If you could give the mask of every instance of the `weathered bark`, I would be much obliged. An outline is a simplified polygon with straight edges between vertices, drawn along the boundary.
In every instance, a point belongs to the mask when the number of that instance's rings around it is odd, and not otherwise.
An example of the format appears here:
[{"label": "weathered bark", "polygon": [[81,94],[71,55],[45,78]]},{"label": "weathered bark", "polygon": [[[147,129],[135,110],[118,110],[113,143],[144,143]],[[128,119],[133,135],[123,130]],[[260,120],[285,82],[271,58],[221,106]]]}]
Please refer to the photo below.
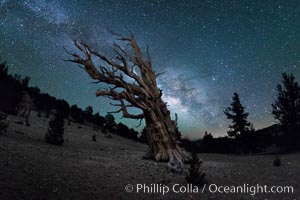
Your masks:
[{"label": "weathered bark", "polygon": [[[177,172],[182,171],[183,163],[190,156],[178,144],[178,137],[176,133],[177,123],[177,115],[175,121],[171,120],[170,113],[165,102],[162,101],[162,91],[157,87],[156,79],[161,73],[156,74],[152,68],[151,60],[147,48],[147,58],[143,59],[141,51],[134,37],[126,38],[120,35],[120,40],[128,43],[132,48],[134,55],[131,55],[120,46],[114,43],[115,60],[110,59],[99,52],[94,50],[86,43],[74,41],[75,46],[84,56],[64,50],[75,59],[66,60],[68,61],[80,64],[91,77],[98,82],[102,82],[115,86],[106,90],[98,90],[95,96],[108,96],[109,98],[120,102],[120,104],[110,104],[121,108],[111,113],[115,113],[122,112],[124,118],[141,119],[145,119],[149,144],[149,150],[147,154],[147,158],[152,158],[158,161],[169,161],[168,165],[171,170]],[[139,114],[132,114],[127,111],[127,107],[134,107],[143,111]],[[104,63],[97,69],[93,61],[97,58]],[[131,82],[123,80],[125,76],[131,80]]]},{"label": "weathered bark", "polygon": [[[166,107],[166,106],[161,100],[160,102],[161,106],[156,106],[151,112],[145,113],[145,117],[147,132],[148,139],[149,149],[145,157],[154,159],[157,161],[169,161],[168,166],[171,171],[176,172],[182,172],[183,167],[183,163],[189,159],[189,156],[185,150],[179,146],[176,131],[177,125],[176,121],[172,121],[170,117],[170,113]],[[163,108],[158,110],[157,108]]]},{"label": "weathered bark", "polygon": [[18,107],[17,115],[23,117],[24,117],[27,121],[29,117],[33,106],[33,100],[30,95],[26,92],[24,92],[23,95],[21,102]]}]

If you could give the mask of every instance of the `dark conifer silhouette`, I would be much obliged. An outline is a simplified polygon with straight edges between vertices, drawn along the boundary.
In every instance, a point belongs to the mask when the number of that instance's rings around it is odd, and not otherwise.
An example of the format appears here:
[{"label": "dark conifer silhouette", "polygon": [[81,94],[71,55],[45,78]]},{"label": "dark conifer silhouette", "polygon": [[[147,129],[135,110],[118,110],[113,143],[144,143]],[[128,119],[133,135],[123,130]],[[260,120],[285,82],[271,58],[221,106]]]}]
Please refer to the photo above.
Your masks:
[{"label": "dark conifer silhouette", "polygon": [[93,134],[92,139],[92,141],[96,141],[96,136],[97,135]]},{"label": "dark conifer silhouette", "polygon": [[88,108],[87,106],[84,112],[84,117],[88,122],[93,123],[94,117],[93,113],[93,109],[92,106],[88,106]]},{"label": "dark conifer silhouette", "polygon": [[300,88],[298,84],[295,80],[294,74],[282,73],[282,86],[280,83],[277,87],[277,97],[275,101],[272,105],[273,110],[272,113],[275,119],[279,121],[285,134],[286,134],[287,144],[295,144],[299,138],[300,130]]},{"label": "dark conifer silhouette", "polygon": [[207,181],[205,177],[207,175],[199,168],[201,168],[202,162],[198,157],[196,153],[192,153],[192,157],[190,161],[190,167],[187,174],[186,173],[186,178],[187,182],[198,186],[202,186],[207,183]]},{"label": "dark conifer silhouette", "polygon": [[87,108],[86,106],[85,112],[89,114],[93,114],[93,110],[92,106],[88,106]]},{"label": "dark conifer silhouette", "polygon": [[105,121],[105,128],[109,130],[110,130],[114,127],[116,126],[115,119],[113,115],[109,113],[104,117]]},{"label": "dark conifer silhouette", "polygon": [[[84,111],[76,105],[70,107],[67,101],[63,99],[58,99],[46,93],[42,93],[38,87],[29,87],[30,77],[26,77],[22,78],[22,76],[16,74],[11,76],[8,72],[8,67],[6,62],[0,62],[0,92],[2,95],[0,99],[0,110],[6,113],[15,115],[17,114],[22,115],[25,119],[25,124],[29,126],[30,125],[28,119],[29,114],[32,109],[37,110],[37,116],[40,117],[45,116],[46,118],[50,118],[53,110],[56,109],[60,114],[61,112],[64,118],[68,119],[68,125],[71,125],[71,121],[75,121],[82,124],[86,122],[91,123],[97,127],[97,129],[104,126],[110,131],[115,131],[116,124],[113,115],[107,115],[105,118],[98,113],[94,114],[93,108],[89,105]],[[129,129],[126,125],[126,128],[122,128],[127,130],[125,134],[118,133],[122,136],[137,140],[137,132],[132,129]],[[78,129],[82,127],[81,125],[78,125]],[[7,127],[4,123],[2,127]],[[24,122],[20,123],[24,125]]]},{"label": "dark conifer silhouette", "polygon": [[206,130],[205,133],[203,137],[203,144],[209,146],[211,146],[213,143],[214,138],[212,134],[207,132]]},{"label": "dark conifer silhouette", "polygon": [[69,115],[70,107],[67,101],[59,99],[59,100],[56,101],[55,106],[57,110],[58,108],[59,112],[61,112],[63,114],[64,118],[68,117]]},{"label": "dark conifer silhouette", "polygon": [[78,106],[76,105],[72,105],[70,108],[70,115],[75,121],[79,123],[83,123],[84,121],[84,114],[82,110],[83,109],[78,108]]},{"label": "dark conifer silhouette", "polygon": [[241,137],[245,136],[245,134],[247,134],[250,128],[250,124],[247,120],[247,118],[249,114],[246,112],[245,111],[245,107],[243,107],[240,101],[239,96],[237,93],[234,93],[234,97],[233,95],[231,106],[226,108],[224,111],[224,113],[228,119],[232,120],[232,125],[229,125],[230,130],[227,132],[230,137],[240,138]]},{"label": "dark conifer silhouette", "polygon": [[119,123],[116,128],[117,128],[117,132],[120,136],[132,139],[138,141],[138,132],[134,131],[133,129],[129,129],[127,126],[122,123]]},{"label": "dark conifer silhouette", "polygon": [[273,162],[273,166],[277,167],[281,165],[281,160],[277,154]]},{"label": "dark conifer silhouette", "polygon": [[13,76],[8,74],[8,67],[6,63],[7,62],[3,62],[1,63],[0,64],[0,89],[1,93],[0,104],[0,108],[3,112],[12,114],[16,114],[17,110],[18,109],[16,109],[22,98],[22,89],[23,91],[22,85],[22,81],[21,76],[17,76],[15,75]]},{"label": "dark conifer silhouette", "polygon": [[207,132],[206,130],[203,137],[203,143],[210,143],[211,140],[213,140],[213,135],[212,134]]},{"label": "dark conifer silhouette", "polygon": [[104,121],[105,121],[104,117],[99,114],[99,112],[97,112],[94,116],[94,124],[101,127],[104,125]]}]

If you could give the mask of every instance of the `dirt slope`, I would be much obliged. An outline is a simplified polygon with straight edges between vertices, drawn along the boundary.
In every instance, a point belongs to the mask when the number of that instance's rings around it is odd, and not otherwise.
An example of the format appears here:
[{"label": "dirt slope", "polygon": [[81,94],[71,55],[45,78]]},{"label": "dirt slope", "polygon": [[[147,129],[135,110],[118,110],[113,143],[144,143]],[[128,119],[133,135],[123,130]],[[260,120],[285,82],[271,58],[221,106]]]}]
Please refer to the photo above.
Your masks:
[{"label": "dirt slope", "polygon": [[[194,193],[175,193],[171,191],[174,184],[186,186],[184,174],[178,175],[167,172],[166,163],[159,163],[141,159],[147,148],[145,145],[114,135],[110,138],[106,138],[100,131],[96,132],[92,127],[82,125],[81,129],[77,128],[79,124],[73,123],[69,126],[65,123],[65,137],[69,140],[62,146],[56,146],[45,143],[44,138],[49,119],[36,117],[34,112],[30,120],[31,127],[14,123],[23,119],[13,116],[9,116],[10,125],[7,134],[0,135],[0,200],[37,199],[87,200],[116,199],[273,199],[300,199],[300,158],[299,154],[282,156],[282,166],[277,168],[272,166],[273,156],[235,156],[211,154],[203,154],[199,155],[204,161],[203,169],[206,173],[209,184],[214,184],[226,186],[249,184],[247,185],[265,184],[269,186],[277,185],[281,186],[290,185],[294,187],[294,194],[258,194],[254,195],[246,194],[224,194],[212,193],[208,191],[209,185],[207,185],[203,194],[199,191]],[[144,194],[142,190],[137,194],[136,190],[129,193],[123,188],[128,184],[144,184],[151,186],[150,184],[164,184],[170,188],[170,192],[164,195],[160,194]],[[97,141],[93,143],[92,138],[93,133],[97,134]]]}]

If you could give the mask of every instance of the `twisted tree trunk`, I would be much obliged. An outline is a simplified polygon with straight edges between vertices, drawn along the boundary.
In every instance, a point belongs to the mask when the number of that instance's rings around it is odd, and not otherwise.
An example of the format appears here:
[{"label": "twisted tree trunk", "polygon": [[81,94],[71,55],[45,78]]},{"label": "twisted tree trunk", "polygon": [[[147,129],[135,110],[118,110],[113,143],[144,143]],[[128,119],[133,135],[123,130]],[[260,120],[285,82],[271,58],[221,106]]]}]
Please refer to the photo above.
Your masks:
[{"label": "twisted tree trunk", "polygon": [[189,156],[178,144],[178,140],[176,131],[177,127],[177,123],[171,120],[169,111],[164,103],[161,110],[161,106],[157,107],[153,107],[155,108],[149,112],[145,113],[145,117],[147,134],[148,139],[149,149],[145,157],[148,158],[153,159],[157,161],[169,161],[168,166],[171,171],[176,172],[182,172],[183,166],[184,161],[188,160]]},{"label": "twisted tree trunk", "polygon": [[[110,87],[106,90],[100,90],[96,91],[96,96],[108,96],[109,98],[120,102],[120,104],[111,104],[111,105],[120,107],[118,110],[110,113],[115,113],[122,112],[124,118],[141,119],[145,119],[149,144],[149,150],[146,157],[155,159],[157,161],[169,161],[168,165],[171,170],[177,172],[181,172],[183,168],[183,162],[190,157],[178,144],[177,123],[177,114],[175,121],[171,120],[170,113],[165,102],[162,101],[162,92],[157,85],[156,79],[161,73],[156,74],[152,67],[150,56],[147,49],[147,58],[143,59],[141,51],[134,37],[126,38],[120,35],[120,40],[128,43],[132,49],[135,55],[131,55],[120,46],[114,43],[114,51],[116,55],[115,60],[110,59],[97,51],[93,50],[90,46],[85,43],[74,41],[75,46],[84,56],[64,50],[75,59],[66,60],[68,61],[80,64],[91,77],[99,82],[103,82],[115,86],[112,88]],[[143,112],[139,114],[130,114],[127,110],[128,106],[140,109]],[[94,61],[97,58],[104,63],[97,70]],[[125,81],[123,77],[129,78],[131,81]]]}]

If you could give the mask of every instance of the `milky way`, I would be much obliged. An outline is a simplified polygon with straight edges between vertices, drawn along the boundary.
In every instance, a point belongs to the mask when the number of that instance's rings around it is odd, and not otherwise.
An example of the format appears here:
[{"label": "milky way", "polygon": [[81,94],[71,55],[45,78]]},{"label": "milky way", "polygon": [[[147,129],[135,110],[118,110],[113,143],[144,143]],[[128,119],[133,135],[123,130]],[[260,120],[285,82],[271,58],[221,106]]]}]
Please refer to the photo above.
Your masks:
[{"label": "milky way", "polygon": [[[292,72],[299,82],[300,76],[300,2],[296,0],[241,0],[232,1],[219,0],[137,1],[130,0],[124,1],[81,1],[77,0],[63,1],[56,0],[52,1],[41,0],[23,1],[1,0],[0,5],[0,54],[2,61],[6,60],[10,67],[10,72],[31,76],[31,85],[38,85],[43,91],[83,107],[92,105],[95,111],[103,114],[114,109],[109,105],[109,101],[106,97],[96,98],[94,94],[96,89],[105,86],[92,84],[88,76],[83,71],[72,64],[63,61],[67,56],[63,50],[63,46],[73,50],[72,39],[79,39],[87,41],[94,47],[110,54],[110,50],[115,38],[110,34],[110,30],[126,35],[132,31],[143,49],[149,44],[154,70],[166,72],[158,80],[159,85],[164,92],[163,98],[167,102],[174,118],[174,113],[178,113],[180,130],[187,136],[195,138],[202,136],[205,130],[209,131],[216,135],[225,135],[229,121],[227,121],[223,113],[224,108],[229,105],[234,92],[238,92],[244,105],[249,113],[249,119],[257,129],[271,125],[274,121],[271,114],[271,104],[274,98],[276,85],[280,82],[281,72]],[[131,120],[125,120],[130,127],[134,127],[138,122]],[[116,115],[117,121],[123,121],[120,116]]]}]

